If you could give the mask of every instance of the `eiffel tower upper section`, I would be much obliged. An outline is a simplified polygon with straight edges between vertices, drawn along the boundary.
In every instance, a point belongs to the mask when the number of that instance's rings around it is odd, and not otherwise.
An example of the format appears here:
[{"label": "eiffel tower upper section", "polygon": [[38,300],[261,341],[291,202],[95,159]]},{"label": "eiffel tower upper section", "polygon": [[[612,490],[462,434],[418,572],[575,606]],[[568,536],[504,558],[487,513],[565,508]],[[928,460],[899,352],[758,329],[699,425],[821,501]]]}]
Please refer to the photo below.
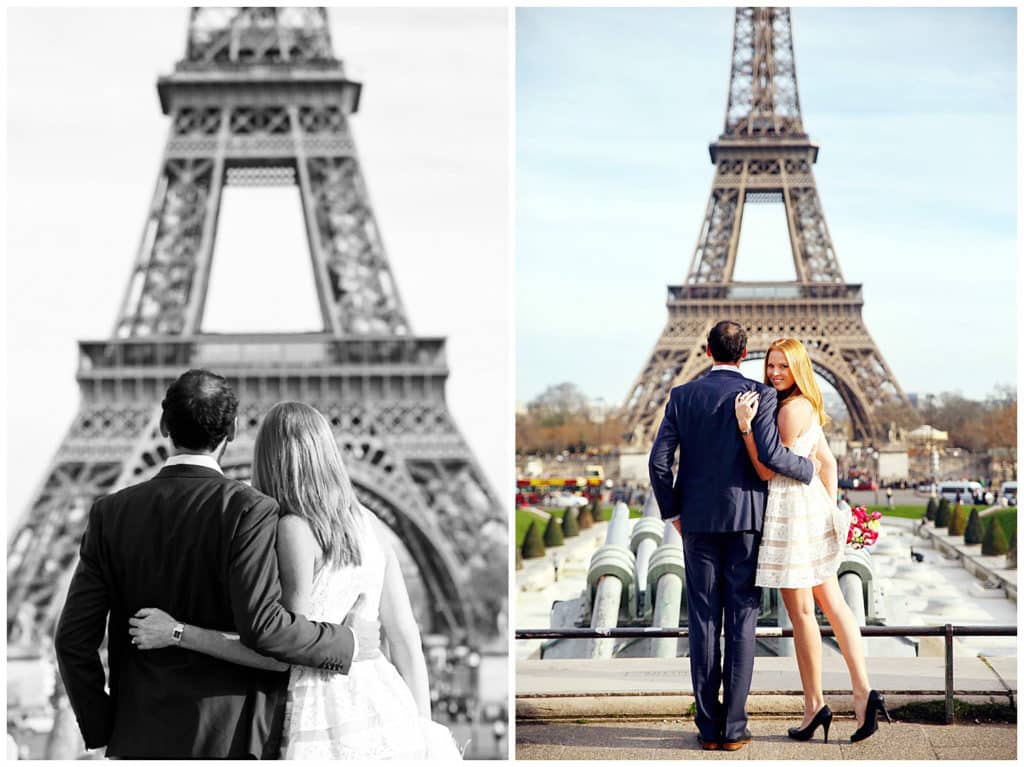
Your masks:
[{"label": "eiffel tower upper section", "polygon": [[[731,73],[723,133],[708,147],[715,172],[707,207],[685,284],[669,286],[668,321],[649,359],[636,380],[622,408],[628,444],[644,450],[653,442],[670,389],[703,374],[711,366],[705,355],[707,333],[717,320],[732,319],[747,327],[750,359],[762,358],[772,340],[783,335],[799,338],[808,348],[815,370],[837,390],[849,411],[855,439],[884,443],[889,423],[894,418],[913,420],[910,404],[862,320],[862,286],[845,282],[825,219],[812,171],[819,150],[805,132],[798,91],[789,8],[749,7],[735,10]],[[773,282],[737,282],[734,277],[744,209],[747,204],[781,204],[784,208],[796,280]]]},{"label": "eiffel tower upper section", "polygon": [[114,333],[119,337],[195,334],[201,327],[220,198],[225,185],[299,185],[302,195],[315,280],[325,330],[337,337],[360,335],[408,335],[409,327],[369,203],[347,118],[358,109],[361,85],[346,78],[343,63],[333,55],[326,13],[324,8],[201,8],[191,8],[186,53],[171,75],[158,79],[158,89],[163,112],[173,117],[163,167],[136,263]]}]

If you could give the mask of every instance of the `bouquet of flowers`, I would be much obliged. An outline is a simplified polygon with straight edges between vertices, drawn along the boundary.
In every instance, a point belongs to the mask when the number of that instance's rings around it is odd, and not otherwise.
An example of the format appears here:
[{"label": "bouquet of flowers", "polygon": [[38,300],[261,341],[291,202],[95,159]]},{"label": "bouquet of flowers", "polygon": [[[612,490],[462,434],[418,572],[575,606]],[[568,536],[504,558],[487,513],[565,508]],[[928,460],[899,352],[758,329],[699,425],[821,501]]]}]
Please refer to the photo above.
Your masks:
[{"label": "bouquet of flowers", "polygon": [[878,511],[870,512],[863,506],[852,507],[851,523],[846,542],[855,549],[859,549],[871,546],[877,541],[880,529],[880,520],[883,514]]}]

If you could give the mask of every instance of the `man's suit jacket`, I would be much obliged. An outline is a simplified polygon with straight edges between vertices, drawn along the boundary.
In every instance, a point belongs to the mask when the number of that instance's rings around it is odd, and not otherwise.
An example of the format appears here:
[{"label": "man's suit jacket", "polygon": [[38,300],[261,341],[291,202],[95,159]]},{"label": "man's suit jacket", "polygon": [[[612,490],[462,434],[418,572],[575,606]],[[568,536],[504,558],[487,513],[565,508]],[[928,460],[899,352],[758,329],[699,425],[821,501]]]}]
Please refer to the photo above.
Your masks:
[{"label": "man's suit jacket", "polygon": [[[760,401],[752,427],[760,461],[775,472],[809,483],[814,475],[813,465],[808,459],[795,455],[781,445],[776,424],[777,398],[773,388],[746,378],[739,371],[713,370],[706,375],[672,390],[649,460],[649,471],[653,491],[663,518],[679,516],[682,533],[762,531],[767,488],[766,483],[757,476],[739,433],[735,412],[735,398],[740,392],[754,390],[760,392]],[[677,447],[679,451],[679,467],[673,484],[672,467]]]},{"label": "man's suit jacket", "polygon": [[[107,756],[182,758],[192,757],[275,758],[279,749],[288,673],[252,669],[172,646],[155,650],[140,650],[130,644],[128,619],[141,607],[158,607],[182,622],[201,627],[239,633],[244,644],[286,662],[347,672],[353,652],[353,634],[346,626],[311,622],[283,608],[276,553],[278,502],[212,469],[193,465],[167,466],[152,479],[98,500],[91,509],[78,563],[54,639],[61,676],[88,749],[107,745]],[[106,627],[108,637],[109,693],[104,690],[104,674],[99,652]]]}]

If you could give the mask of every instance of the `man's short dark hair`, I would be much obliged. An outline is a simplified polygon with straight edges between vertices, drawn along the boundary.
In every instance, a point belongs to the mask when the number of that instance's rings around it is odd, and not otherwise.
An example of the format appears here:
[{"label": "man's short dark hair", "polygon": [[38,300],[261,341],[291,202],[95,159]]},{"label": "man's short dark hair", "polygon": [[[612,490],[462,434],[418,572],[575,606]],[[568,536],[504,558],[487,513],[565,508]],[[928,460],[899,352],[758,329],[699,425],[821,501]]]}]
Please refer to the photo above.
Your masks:
[{"label": "man's short dark hair", "polygon": [[167,390],[162,405],[164,423],[175,447],[201,451],[212,451],[227,435],[237,413],[238,400],[226,378],[203,369],[192,369],[181,375]]},{"label": "man's short dark hair", "polygon": [[743,352],[747,345],[747,336],[743,327],[734,321],[724,320],[717,323],[711,330],[708,336],[708,343],[712,357],[716,362],[727,363],[734,363],[739,361],[742,357]]}]

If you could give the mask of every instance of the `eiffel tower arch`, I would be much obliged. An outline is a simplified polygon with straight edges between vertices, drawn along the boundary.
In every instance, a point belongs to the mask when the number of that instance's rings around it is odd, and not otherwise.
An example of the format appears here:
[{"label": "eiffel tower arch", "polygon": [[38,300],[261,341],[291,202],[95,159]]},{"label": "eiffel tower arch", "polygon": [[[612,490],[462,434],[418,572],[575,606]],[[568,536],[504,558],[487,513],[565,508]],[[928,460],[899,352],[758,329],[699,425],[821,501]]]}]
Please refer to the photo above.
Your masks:
[{"label": "eiffel tower arch", "polygon": [[[414,335],[385,252],[349,123],[359,106],[361,84],[348,78],[333,49],[324,8],[202,8],[190,9],[185,57],[156,86],[170,127],[136,257],[110,337],[79,342],[80,408],[21,520],[10,535],[8,554],[8,648],[47,647],[72,572],[90,505],[96,498],[148,478],[159,470],[171,447],[159,434],[160,402],[167,386],[186,368],[206,367],[228,376],[240,400],[238,435],[222,459],[226,474],[245,481],[250,476],[253,439],[268,408],[278,401],[297,398],[314,406],[328,417],[361,500],[389,526],[414,564],[424,593],[422,633],[441,634],[474,647],[504,634],[496,618],[506,594],[481,585],[481,570],[507,572],[507,517],[450,414],[444,394],[448,371],[444,338]],[[322,331],[306,333],[204,333],[202,325],[222,195],[230,185],[298,187],[310,260],[296,260],[293,269],[312,268]],[[482,538],[501,543],[481,552]]]},{"label": "eiffel tower arch", "polygon": [[[773,338],[795,336],[807,346],[815,371],[837,390],[850,415],[854,438],[877,444],[887,441],[888,420],[898,414],[913,419],[911,405],[870,334],[862,318],[862,285],[845,282],[824,216],[812,170],[819,150],[803,129],[788,8],[738,8],[735,13],[731,72],[724,131],[709,147],[715,173],[705,215],[685,284],[668,287],[668,320],[648,360],[637,377],[620,411],[627,429],[623,440],[636,450],[647,451],[655,436],[671,389],[704,374],[712,366],[705,354],[707,333],[717,320],[732,319],[744,325],[748,333],[748,354],[751,359],[763,358]],[[745,206],[753,204],[780,204],[784,205],[796,280],[776,282],[741,282],[733,279]]]}]

